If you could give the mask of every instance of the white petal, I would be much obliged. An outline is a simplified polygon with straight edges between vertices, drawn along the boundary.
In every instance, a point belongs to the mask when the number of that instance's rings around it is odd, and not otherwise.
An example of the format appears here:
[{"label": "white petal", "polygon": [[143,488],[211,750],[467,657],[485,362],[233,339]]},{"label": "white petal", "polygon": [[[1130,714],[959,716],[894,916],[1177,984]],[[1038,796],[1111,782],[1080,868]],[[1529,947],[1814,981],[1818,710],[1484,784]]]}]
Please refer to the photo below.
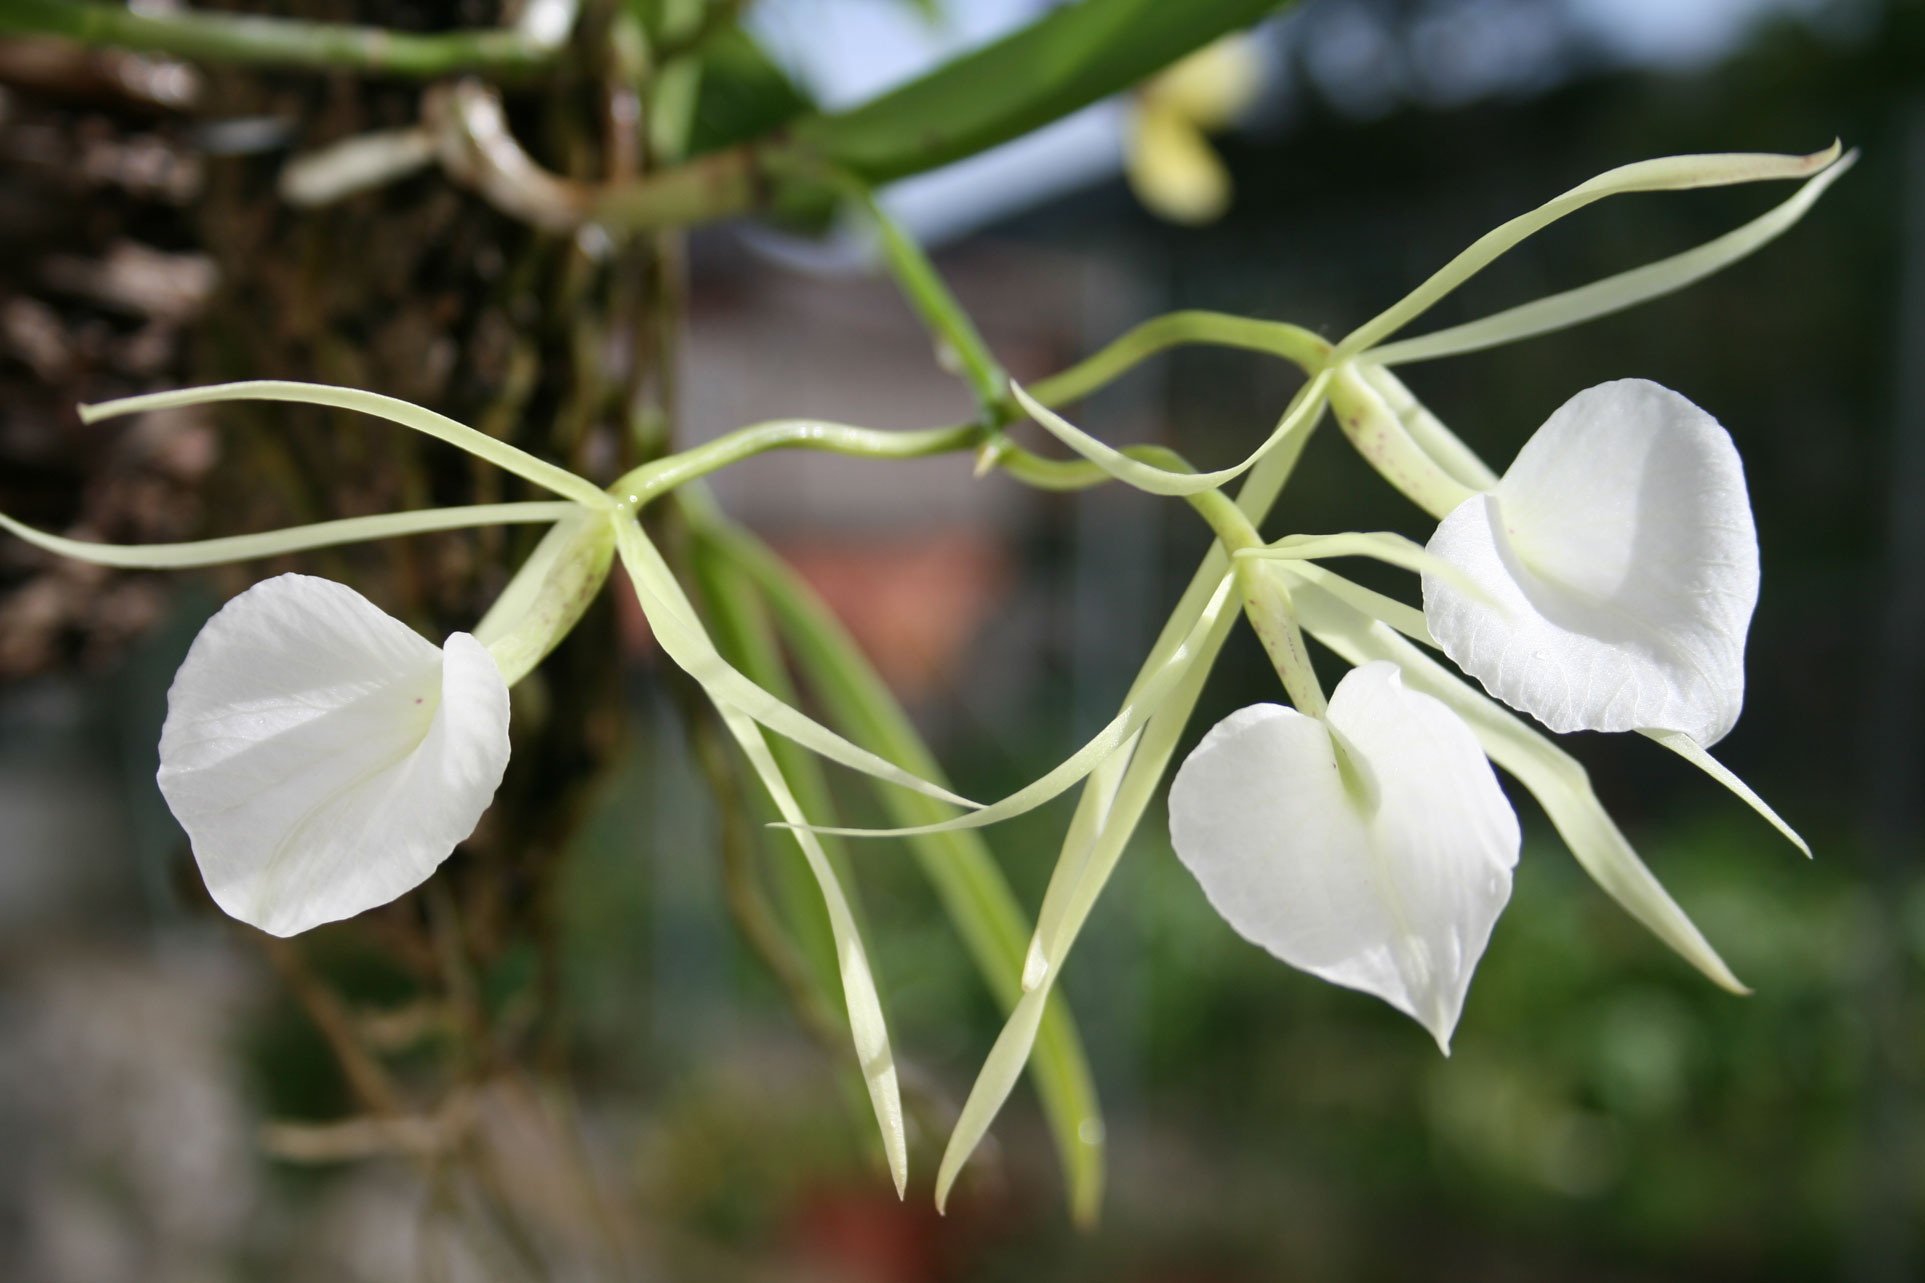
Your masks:
[{"label": "white petal", "polygon": [[1238,932],[1290,964],[1338,984],[1376,994],[1426,1025],[1446,1052],[1473,969],[1508,898],[1520,840],[1516,817],[1470,729],[1437,699],[1405,689],[1396,666],[1380,661],[1354,670],[1337,685],[1325,722],[1273,704],[1242,709],[1214,727],[1180,768],[1170,792],[1172,844],[1213,905]]},{"label": "white petal", "polygon": [[507,687],[488,652],[468,634],[456,633],[439,649],[350,589],[328,580],[289,574],[262,582],[230,601],[200,632],[173,682],[160,747],[158,782],[170,808],[187,832],[209,891],[225,912],[273,934],[285,936],[383,904],[424,881],[474,828],[499,784],[509,755]]},{"label": "white petal", "polygon": [[1758,593],[1759,554],[1741,463],[1729,435],[1711,416],[1677,393],[1645,380],[1627,379],[1587,389],[1562,406],[1527,443],[1494,491],[1466,501],[1441,522],[1428,550],[1464,569],[1493,600],[1480,603],[1431,576],[1424,579],[1425,614],[1431,632],[1448,655],[1495,696],[1558,731],[1660,729],[1684,732],[1703,745],[1713,744],[1733,726],[1743,704],[1743,644]]}]

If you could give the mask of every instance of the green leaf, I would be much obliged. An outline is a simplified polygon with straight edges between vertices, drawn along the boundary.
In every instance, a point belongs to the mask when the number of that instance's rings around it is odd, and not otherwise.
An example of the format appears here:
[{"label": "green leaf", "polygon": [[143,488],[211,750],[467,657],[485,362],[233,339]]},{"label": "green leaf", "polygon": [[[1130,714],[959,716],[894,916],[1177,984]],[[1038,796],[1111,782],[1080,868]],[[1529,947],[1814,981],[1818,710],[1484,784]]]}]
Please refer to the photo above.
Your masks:
[{"label": "green leaf", "polygon": [[[720,550],[761,588],[807,682],[839,726],[920,776],[940,779],[940,770],[904,712],[834,615],[793,572],[753,536],[725,522],[683,492],[700,539]],[[1030,932],[1021,910],[981,837],[973,832],[926,833],[908,840],[986,982],[1005,1010],[1014,1010],[1022,996],[1021,963]],[[1073,1216],[1081,1226],[1094,1224],[1102,1198],[1104,1140],[1103,1123],[1085,1055],[1066,1004],[1058,997],[1027,1013],[1037,1053],[1029,1064],[1063,1167]],[[877,789],[878,799],[900,824],[913,825],[943,818],[942,805],[901,790]]]},{"label": "green leaf", "polygon": [[1187,54],[1282,7],[1285,0],[1080,0],[1052,8],[1034,23],[998,41],[950,61],[926,75],[849,111],[799,120],[792,130],[796,143],[873,184],[950,164],[1022,135],[1131,86]]},{"label": "green leaf", "polygon": [[814,108],[811,98],[767,55],[752,35],[732,24],[709,35],[701,47],[702,77],[694,108],[687,154],[697,155],[768,134]]}]

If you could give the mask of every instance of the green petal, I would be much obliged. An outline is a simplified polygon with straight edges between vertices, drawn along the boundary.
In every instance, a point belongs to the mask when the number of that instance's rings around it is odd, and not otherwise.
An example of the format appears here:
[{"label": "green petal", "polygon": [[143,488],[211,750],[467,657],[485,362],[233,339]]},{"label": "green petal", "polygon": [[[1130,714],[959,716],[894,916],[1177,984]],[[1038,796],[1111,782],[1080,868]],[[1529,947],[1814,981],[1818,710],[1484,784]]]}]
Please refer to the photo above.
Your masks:
[{"label": "green petal", "polygon": [[1193,658],[1231,599],[1232,577],[1225,576],[1196,625],[1166,661],[1152,671],[1148,681],[1133,691],[1115,718],[1077,752],[1040,779],[996,803],[946,821],[905,828],[881,829],[815,827],[812,832],[854,837],[901,837],[950,832],[983,827],[1028,812],[1063,793],[1132,740],[1186,673]]},{"label": "green petal", "polygon": [[981,805],[918,777],[843,738],[757,686],[727,663],[710,642],[680,585],[632,517],[616,517],[617,549],[655,636],[673,661],[696,679],[718,706],[738,710],[762,725],[831,760],[861,772],[971,810]]},{"label": "green petal", "polygon": [[1601,198],[1624,193],[1678,190],[1761,181],[1804,178],[1820,172],[1837,160],[1842,150],[1837,142],[1823,151],[1805,156],[1744,153],[1689,155],[1642,161],[1614,169],[1591,179],[1530,212],[1510,220],[1480,238],[1403,299],[1347,336],[1336,348],[1332,363],[1366,352],[1417,317],[1508,250],[1546,226]]},{"label": "green petal", "polygon": [[1738,776],[1710,755],[1707,750],[1694,739],[1682,732],[1646,729],[1641,733],[1668,748],[1703,771],[1744,801],[1788,839],[1808,858],[1812,857],[1811,849],[1804,839]]},{"label": "green petal", "polygon": [[229,383],[136,396],[80,407],[81,421],[90,423],[107,418],[144,411],[232,401],[257,401],[312,404],[355,411],[379,417],[446,442],[585,507],[606,509],[614,505],[610,497],[585,479],[520,449],[435,412],[406,401],[367,391],[301,382],[262,380]]},{"label": "green petal", "polygon": [[[728,524],[686,489],[679,494],[699,534],[763,591],[796,664],[837,725],[923,777],[941,780],[937,764],[886,685],[823,603],[754,537]],[[1022,998],[1021,967],[1032,928],[978,832],[948,832],[907,839],[982,975],[1006,1013]],[[1081,1227],[1093,1226],[1100,1210],[1103,1182],[1104,1126],[1086,1056],[1066,1002],[1059,993],[1045,1006],[1029,1067],[1063,1166],[1073,1220]],[[921,795],[876,784],[877,799],[900,823],[913,824],[942,813],[941,805]]]},{"label": "green petal", "polygon": [[954,1182],[1003,1104],[1028,1058],[1034,1039],[1035,1023],[1069,951],[1157,789],[1217,653],[1237,616],[1227,610],[1216,620],[1177,687],[1147,725],[1115,782],[1091,778],[1052,879],[1025,974],[1026,994],[1009,1019],[978,1076],[946,1148],[938,1173],[936,1199],[942,1207]]},{"label": "green petal", "polygon": [[[890,1171],[899,1197],[905,1192],[907,1176],[906,1137],[897,1074],[885,1021],[866,954],[844,892],[825,853],[812,833],[799,829],[794,833],[822,893],[836,943],[846,1006],[857,1059],[874,1107]],[[781,813],[794,825],[807,822],[756,724],[745,714],[723,705],[722,716]]]},{"label": "green petal", "polygon": [[42,532],[0,513],[0,527],[44,550],[92,564],[129,569],[182,569],[260,559],[318,548],[414,534],[494,525],[543,523],[561,520],[580,510],[575,503],[546,501],[462,506],[332,520],[263,533],[178,543],[119,545],[77,540]]},{"label": "green petal", "polygon": [[1133,459],[1087,434],[1047,408],[1015,382],[1010,385],[1013,396],[1033,419],[1071,448],[1105,470],[1109,475],[1150,493],[1175,496],[1191,495],[1217,488],[1243,474],[1297,431],[1307,430],[1324,404],[1324,392],[1330,380],[1329,371],[1320,372],[1299,391],[1274,431],[1258,449],[1236,466],[1208,473],[1179,473],[1160,468]]},{"label": "green petal", "polygon": [[1487,464],[1417,399],[1397,376],[1372,360],[1360,359],[1354,363],[1361,377],[1382,399],[1399,421],[1412,441],[1449,474],[1471,490],[1483,491],[1495,488],[1500,477]]},{"label": "green petal", "polygon": [[[1022,988],[1031,995],[1049,993],[1082,924],[1128,842],[1165,769],[1236,614],[1226,611],[1206,637],[1183,680],[1127,749],[1106,759],[1086,781],[1047,890],[1022,971]],[[1035,1039],[1026,1024],[1033,1018],[1019,1004],[965,1104],[966,1127],[959,1123],[945,1152],[937,1188],[940,1202],[986,1131],[1012,1085],[1003,1080],[1012,1065],[1020,1067]],[[1148,679],[1194,626],[1230,565],[1220,545],[1212,545],[1165,624],[1130,693]],[[1254,524],[1265,516],[1294,468],[1315,417],[1303,429],[1263,459],[1237,496],[1237,505]]]},{"label": "green petal", "polygon": [[1323,567],[1310,563],[1293,563],[1284,568],[1292,578],[1315,586],[1366,616],[1384,623],[1405,636],[1427,647],[1438,649],[1438,643],[1431,637],[1421,609],[1363,587]]},{"label": "green petal", "polygon": [[1859,154],[1854,150],[1805,183],[1793,197],[1736,230],[1685,252],[1570,290],[1543,298],[1480,319],[1373,349],[1369,358],[1382,365],[1404,364],[1487,349],[1573,326],[1680,290],[1734,263],[1773,240],[1798,222],[1829,186],[1852,167]]},{"label": "green petal", "polygon": [[1095,353],[1066,370],[1035,383],[1029,389],[1031,395],[1045,405],[1058,405],[1079,399],[1105,385],[1150,356],[1180,345],[1206,344],[1267,353],[1291,361],[1309,373],[1321,367],[1330,349],[1329,343],[1312,332],[1287,323],[1198,310],[1177,310],[1141,322]]},{"label": "green petal", "polygon": [[1420,574],[1444,579],[1465,594],[1489,602],[1488,594],[1479,584],[1454,564],[1431,554],[1421,544],[1393,532],[1346,532],[1330,535],[1303,535],[1287,536],[1261,548],[1242,549],[1233,554],[1236,558],[1292,563],[1344,556],[1365,556]]},{"label": "green petal", "polygon": [[1049,987],[1039,987],[1023,993],[1012,1010],[962,1108],[940,1162],[935,1188],[935,1201],[938,1211],[946,1210],[947,1199],[960,1172],[985,1135],[1027,1064],[1049,995]]}]

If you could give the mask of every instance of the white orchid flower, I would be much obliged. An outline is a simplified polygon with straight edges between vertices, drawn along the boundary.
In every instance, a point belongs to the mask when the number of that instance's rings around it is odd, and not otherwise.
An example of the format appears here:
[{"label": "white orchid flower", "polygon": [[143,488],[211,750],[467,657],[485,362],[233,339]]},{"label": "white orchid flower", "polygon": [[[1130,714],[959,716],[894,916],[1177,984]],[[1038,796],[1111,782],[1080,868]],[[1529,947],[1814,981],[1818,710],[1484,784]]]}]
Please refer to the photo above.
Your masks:
[{"label": "white orchid flower", "polygon": [[1447,1054],[1474,968],[1509,897],[1520,841],[1517,819],[1471,729],[1440,701],[1405,688],[1396,665],[1377,661],[1349,672],[1338,685],[1323,719],[1270,703],[1243,708],[1215,726],[1180,767],[1170,789],[1170,834],[1177,854],[1199,881],[1212,905],[1239,933],[1291,965],[1334,983],[1377,995],[1424,1024]]},{"label": "white orchid flower", "polygon": [[286,936],[384,904],[425,881],[471,832],[494,796],[509,760],[509,688],[489,651],[468,633],[456,632],[439,648],[344,584],[287,573],[258,584],[229,601],[201,630],[170,687],[157,779],[166,802],[187,833],[210,895],[228,914],[274,935]]},{"label": "white orchid flower", "polygon": [[[1242,460],[1224,468],[1192,473],[1139,459],[1077,427],[1014,384],[1011,397],[1044,429],[1114,478],[1153,494],[1196,496],[1248,475],[1235,501],[1254,523],[1264,520],[1326,407],[1371,462],[1400,490],[1414,479],[1397,465],[1415,460],[1438,505],[1417,501],[1439,517],[1497,480],[1390,372],[1393,366],[1474,352],[1575,326],[1675,292],[1748,256],[1794,226],[1854,160],[1836,144],[1810,156],[1723,154],[1669,157],[1626,165],[1597,176],[1478,238],[1409,294],[1338,341],[1307,354],[1296,341],[1266,341],[1260,333],[1218,334],[1209,340],[1276,353],[1301,366],[1307,379],[1270,433]],[[1023,973],[1024,996],[1008,1018],[962,1108],[938,1172],[938,1207],[992,1124],[1028,1059],[1046,1002],[1090,912],[1150,804],[1233,618],[1224,613],[1193,643],[1196,628],[1204,625],[1229,557],[1213,548],[1195,575],[1139,675],[1139,684],[1175,663],[1181,669],[1170,693],[1125,749],[1104,760],[1083,790],[1045,894]],[[1744,990],[1612,824],[1575,760],[1423,657],[1398,634],[1431,641],[1423,616],[1405,604],[1351,585],[1307,562],[1288,572],[1306,607],[1314,600],[1323,617],[1305,626],[1356,664],[1387,657],[1465,720],[1490,754],[1535,794],[1581,863],[1608,893],[1721,986]],[[1692,249],[1458,325],[1405,339],[1399,333],[1516,245],[1553,223],[1611,195],[1805,179],[1790,198],[1738,228]],[[1791,835],[1781,821],[1682,731],[1662,741],[1720,779]],[[1155,348],[1208,337],[1186,321],[1124,335],[1115,349]],[[1359,400],[1379,414],[1348,416]]]},{"label": "white orchid flower", "polygon": [[1579,730],[1681,732],[1707,747],[1728,733],[1743,706],[1743,646],[1760,587],[1757,539],[1738,452],[1724,427],[1682,395],[1644,379],[1624,379],[1587,389],[1569,400],[1533,435],[1495,486],[1464,501],[1443,519],[1427,546],[1431,554],[1456,566],[1486,593],[1481,602],[1445,579],[1427,573],[1423,581],[1426,624],[1446,655],[1496,697],[1561,733]]}]

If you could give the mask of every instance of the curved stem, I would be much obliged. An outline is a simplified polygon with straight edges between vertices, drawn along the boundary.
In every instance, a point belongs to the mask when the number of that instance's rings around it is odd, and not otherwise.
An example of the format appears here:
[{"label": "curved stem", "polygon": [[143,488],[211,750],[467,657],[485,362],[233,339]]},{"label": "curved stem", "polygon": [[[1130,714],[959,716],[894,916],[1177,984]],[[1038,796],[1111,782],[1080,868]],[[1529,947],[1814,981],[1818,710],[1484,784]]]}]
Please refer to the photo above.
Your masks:
[{"label": "curved stem", "polygon": [[992,422],[1007,422],[1017,416],[1009,401],[1007,377],[975,325],[919,243],[878,204],[868,187],[850,176],[840,183],[858,199],[875,222],[880,234],[884,261],[907,300],[950,355],[971,387],[984,417]]},{"label": "curved stem", "polygon": [[[714,440],[636,468],[618,480],[608,491],[627,509],[637,510],[675,487],[771,449],[809,449],[879,460],[914,458],[974,449],[982,452],[979,472],[997,468],[1024,484],[1051,491],[1082,490],[1112,479],[1100,466],[1086,459],[1050,460],[1014,443],[999,431],[974,423],[919,430],[886,430],[800,419],[775,421],[743,427]],[[1283,356],[1308,372],[1319,371],[1331,345],[1309,330],[1285,323],[1186,309],[1140,323],[1095,354],[1028,389],[1034,399],[1046,405],[1077,399],[1107,384],[1152,355],[1175,346],[1205,343]],[[1181,457],[1163,447],[1143,445],[1122,449],[1124,455],[1174,471],[1194,471]]]},{"label": "curved stem", "polygon": [[741,428],[716,439],[638,467],[619,479],[608,491],[625,508],[634,512],[672,489],[741,460],[771,449],[810,449],[880,460],[915,458],[973,448],[980,441],[981,429],[974,424],[913,431],[878,430],[812,420],[780,420]]},{"label": "curved stem", "polygon": [[1199,310],[1180,310],[1156,317],[1137,325],[1088,358],[1051,377],[1028,386],[1029,394],[1044,405],[1053,406],[1077,400],[1116,378],[1150,356],[1177,345],[1208,344],[1263,352],[1285,358],[1310,375],[1322,368],[1333,346],[1312,331],[1291,324]]}]

